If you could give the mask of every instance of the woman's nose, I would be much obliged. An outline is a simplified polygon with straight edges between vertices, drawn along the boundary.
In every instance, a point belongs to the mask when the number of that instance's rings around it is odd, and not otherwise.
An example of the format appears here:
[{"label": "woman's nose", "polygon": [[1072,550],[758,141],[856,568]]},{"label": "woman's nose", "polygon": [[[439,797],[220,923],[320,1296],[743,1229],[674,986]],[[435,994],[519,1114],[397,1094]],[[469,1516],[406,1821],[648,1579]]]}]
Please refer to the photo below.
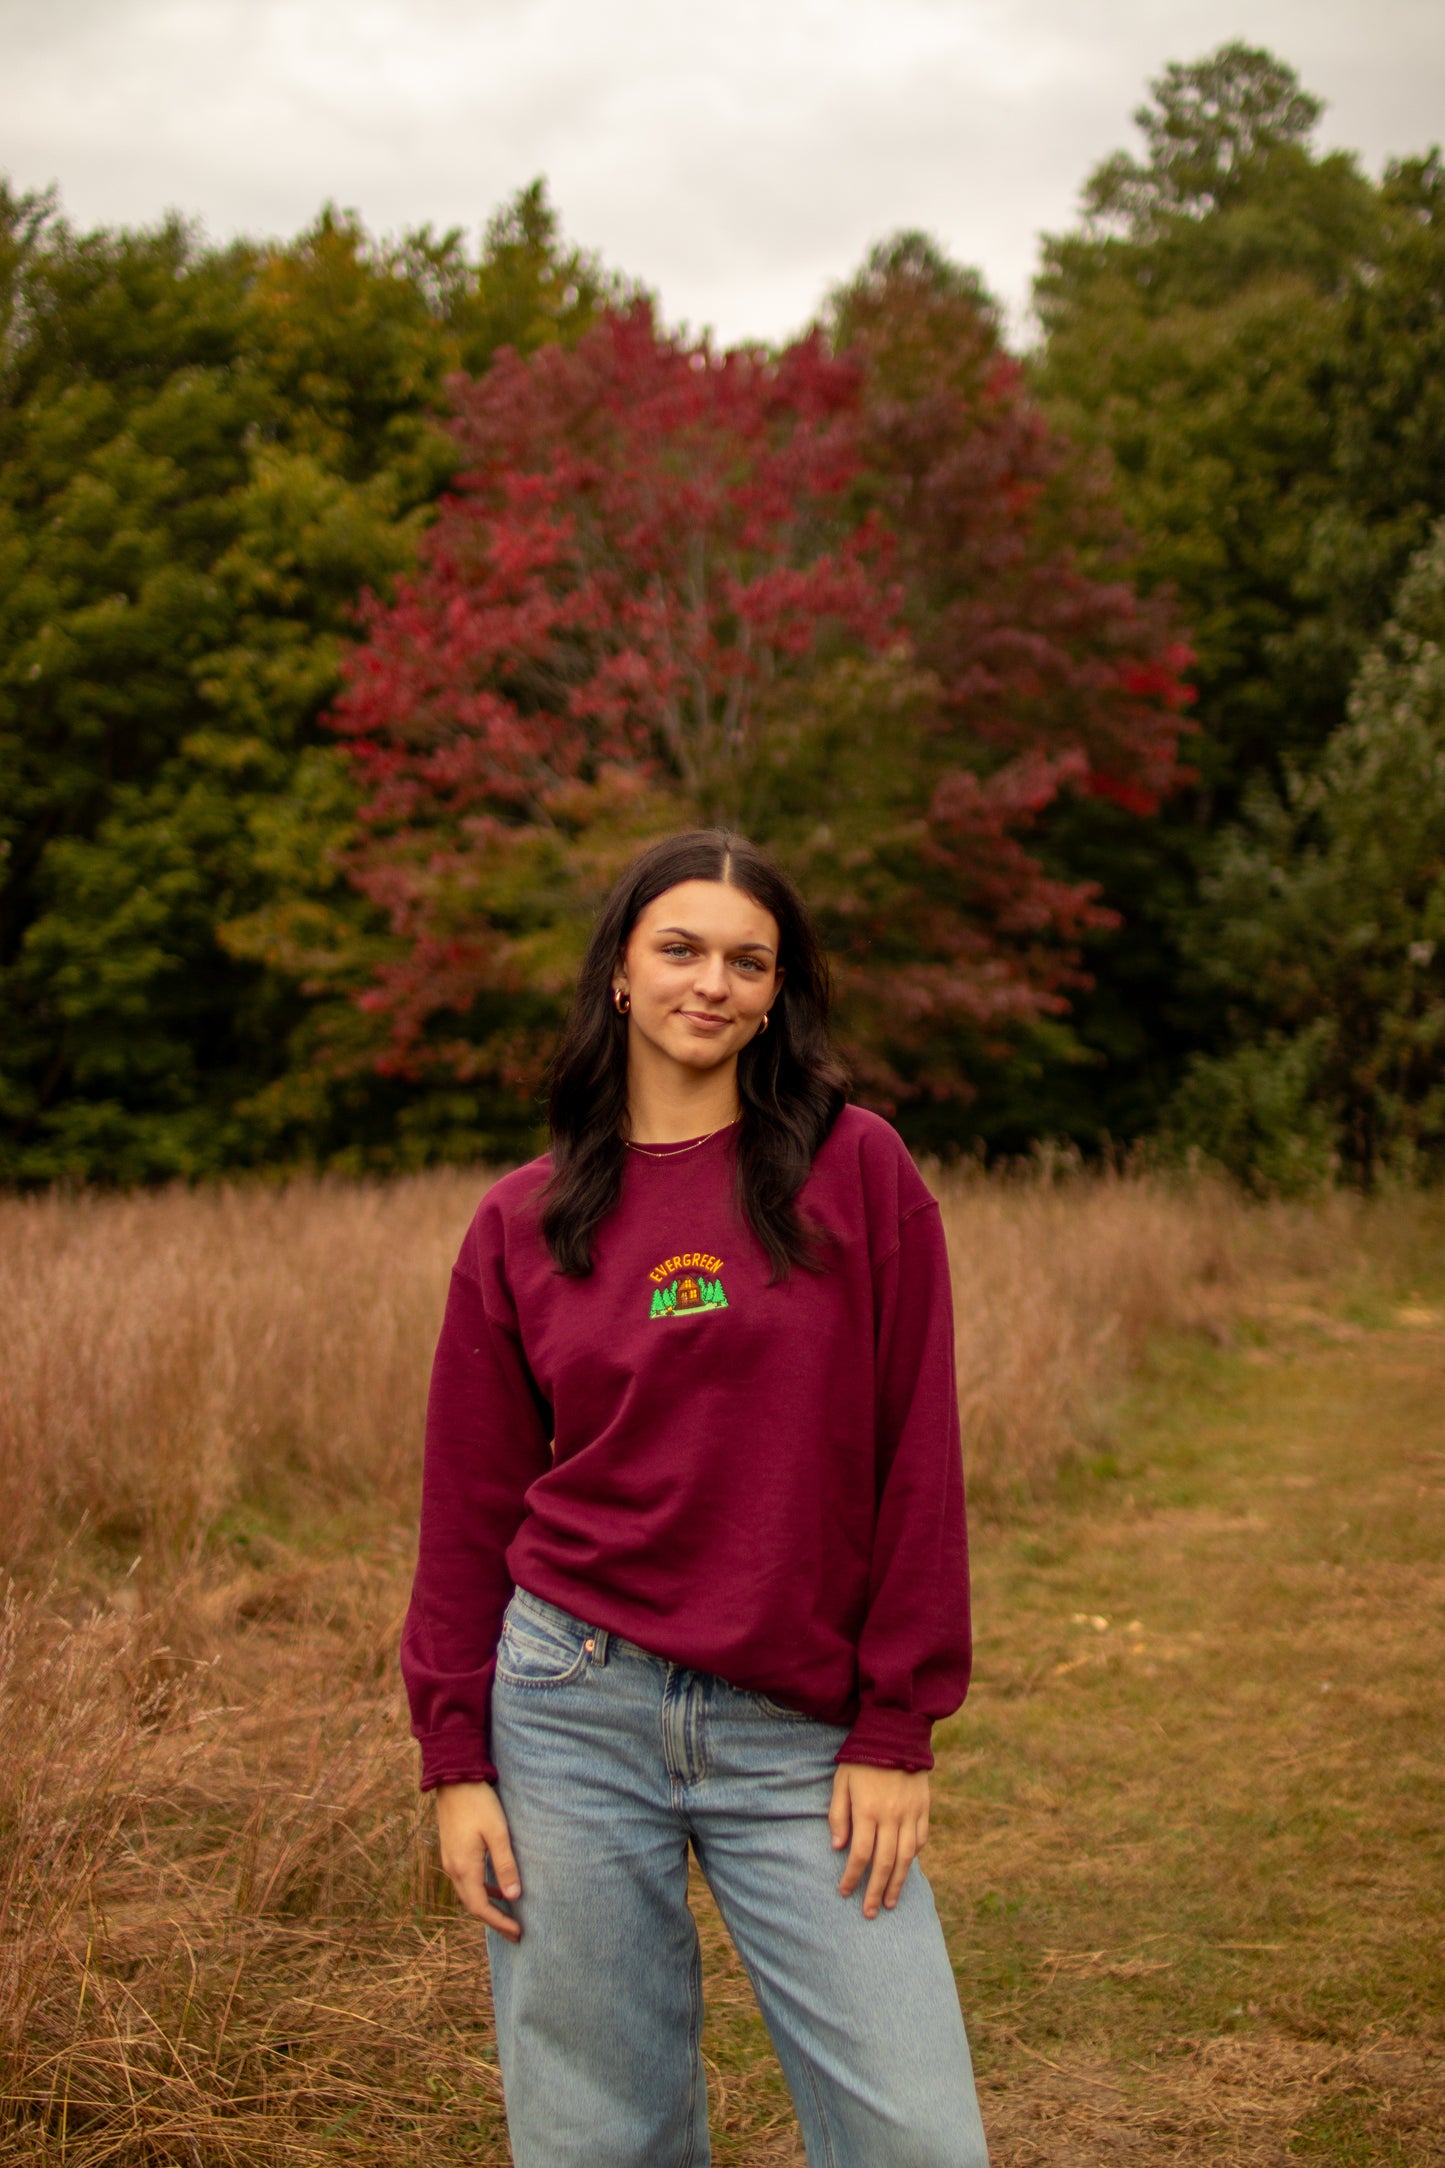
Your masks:
[{"label": "woman's nose", "polygon": [[706,956],[700,960],[696,981],[697,991],[715,1002],[720,1002],[726,997],[727,979],[724,961],[721,956]]}]

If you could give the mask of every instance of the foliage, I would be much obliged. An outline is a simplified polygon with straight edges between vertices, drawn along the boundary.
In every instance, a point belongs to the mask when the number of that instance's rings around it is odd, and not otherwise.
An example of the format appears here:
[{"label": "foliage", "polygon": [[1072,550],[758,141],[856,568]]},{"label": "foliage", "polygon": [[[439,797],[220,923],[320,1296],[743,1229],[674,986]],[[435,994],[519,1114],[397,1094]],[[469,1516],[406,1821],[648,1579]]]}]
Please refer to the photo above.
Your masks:
[{"label": "foliage", "polygon": [[1322,376],[1322,397],[1329,419],[1328,491],[1308,534],[1296,584],[1303,614],[1281,663],[1301,682],[1335,699],[1385,622],[1405,568],[1445,509],[1445,166],[1437,149],[1428,155],[1388,165],[1377,198],[1378,226],[1371,243],[1340,289]]},{"label": "foliage", "polygon": [[1145,582],[1176,589],[1199,650],[1201,784],[1208,805],[1230,810],[1249,777],[1290,749],[1317,745],[1338,718],[1348,679],[1303,706],[1284,657],[1300,607],[1295,580],[1332,489],[1332,427],[1324,377],[1339,340],[1338,289],[1383,237],[1379,196],[1344,153],[1315,158],[1305,139],[1320,110],[1282,63],[1238,43],[1189,68],[1170,67],[1136,117],[1150,146],[1146,165],[1118,153],[1086,185],[1083,231],[1047,240],[1035,299],[1048,335],[1034,378],[1049,407],[1073,436],[1108,449],[1126,514],[1137,531]]},{"label": "foliage", "polygon": [[1392,622],[1361,668],[1343,724],[1314,768],[1289,770],[1281,795],[1258,788],[1205,888],[1205,909],[1195,935],[1198,968],[1225,990],[1240,1044],[1227,1055],[1197,1060],[1175,1106],[1175,1130],[1260,1185],[1292,1189],[1325,1171],[1332,1156],[1367,1188],[1384,1173],[1409,1176],[1445,1167],[1445,524],[1443,520],[1407,574]]},{"label": "foliage", "polygon": [[1063,788],[1100,790],[1144,811],[1171,782],[1180,690],[1162,616],[1079,569],[1075,535],[1104,515],[1071,479],[969,281],[905,237],[835,302],[831,344],[819,330],[778,354],[714,351],[659,334],[646,305],[606,317],[571,350],[507,359],[456,398],[467,468],[423,547],[423,569],[371,618],[335,719],[369,788],[355,878],[388,915],[395,946],[366,999],[391,1022],[387,1067],[534,1088],[597,894],[639,836],[687,820],[729,822],[783,851],[817,908],[842,982],[844,1041],[860,1085],[881,1103],[967,1094],[966,1048],[1061,1007],[1078,926],[1103,919],[1093,888],[1045,878],[1018,835]]},{"label": "foliage", "polygon": [[1106,459],[1124,512],[1139,539],[1133,568],[1145,592],[1173,592],[1196,652],[1195,781],[1121,857],[1107,818],[1071,810],[1057,838],[1078,862],[1114,861],[1126,930],[1120,941],[1085,949],[1099,986],[1079,1003],[1079,1036],[1113,1065],[1081,1093],[1062,1078],[1051,1099],[1056,1123],[1088,1136],[1102,1118],[1124,1135],[1152,1124],[1191,1052],[1224,1050],[1231,1028],[1215,982],[1190,974],[1188,930],[1220,838],[1256,786],[1279,789],[1287,764],[1308,767],[1343,720],[1349,688],[1367,645],[1378,637],[1408,558],[1445,506],[1445,451],[1438,384],[1445,261],[1440,239],[1438,159],[1409,162],[1374,186],[1346,154],[1318,154],[1310,139],[1321,108],[1275,56],[1235,42],[1196,64],[1167,68],[1138,114],[1144,156],[1115,155],[1089,179],[1079,229],[1047,240],[1035,298],[1047,336],[1030,373],[1055,425]]},{"label": "foliage", "polygon": [[317,1075],[316,1029],[290,967],[303,927],[323,947],[338,915],[357,938],[363,922],[331,856],[354,822],[355,795],[337,749],[317,731],[362,590],[384,591],[407,562],[456,454],[434,420],[447,374],[464,358],[479,368],[503,335],[528,348],[575,334],[607,289],[595,265],[562,247],[539,184],[493,221],[481,263],[469,262],[457,233],[373,245],[354,218],[328,211],[294,244],[213,249],[176,220],[152,232],[72,232],[51,200],[0,193],[0,1053],[0,1176],[137,1178],[197,1172],[286,1149],[335,1150],[353,1122],[390,1124],[375,1096]]},{"label": "foliage", "polygon": [[1323,110],[1322,102],[1302,90],[1292,69],[1269,53],[1235,40],[1193,65],[1171,63],[1151,86],[1153,98],[1132,116],[1145,138],[1146,160],[1118,151],[1095,169],[1082,190],[1083,232],[1046,240],[1036,299],[1047,328],[1062,328],[1103,289],[1124,288],[1146,316],[1157,317],[1180,305],[1211,306],[1259,279],[1287,270],[1316,291],[1327,292],[1373,231],[1372,192],[1347,153],[1315,158],[1308,140]]},{"label": "foliage", "polygon": [[894,683],[873,721],[853,725],[860,747],[874,744],[873,776],[889,770],[887,823],[841,806],[837,760],[804,766],[827,827],[822,838],[800,808],[787,836],[824,910],[845,991],[861,1020],[852,1053],[861,1078],[881,1099],[915,1103],[907,1127],[917,1140],[957,1138],[959,1097],[976,1098],[1021,1045],[1068,1040],[1062,1019],[1081,984],[1080,941],[1117,923],[1107,878],[1092,878],[1060,854],[1046,865],[1033,843],[1062,803],[1107,803],[1130,829],[1174,787],[1180,711],[1191,698],[1178,673],[1189,660],[1162,605],[1142,603],[1121,574],[1125,537],[1112,496],[1048,426],[1000,339],[996,312],[977,282],[915,233],[878,247],[853,282],[833,296],[829,318],[834,341],[864,362],[864,501],[880,509],[895,540],[911,646],[911,692]]},{"label": "foliage", "polygon": [[1092,218],[1117,217],[1132,231],[1145,231],[1178,214],[1192,215],[1240,200],[1247,191],[1246,174],[1257,160],[1304,141],[1321,115],[1322,103],[1300,89],[1292,70],[1266,51],[1233,41],[1199,64],[1170,63],[1152,87],[1156,103],[1142,105],[1133,116],[1150,152],[1146,165],[1116,153],[1090,178],[1083,201]]},{"label": "foliage", "polygon": [[[1215,936],[1267,833],[1287,886],[1322,857],[1349,696],[1445,503],[1445,170],[1438,151],[1392,163],[1378,183],[1314,142],[1321,104],[1273,54],[1239,41],[1163,71],[1135,116],[1141,136],[1087,179],[1075,230],[1046,239],[1036,300],[1045,340],[1020,371],[980,281],[914,233],[879,247],[794,348],[723,355],[658,337],[636,293],[562,238],[540,181],[495,213],[475,256],[456,230],[379,242],[334,208],[292,243],[213,246],[177,219],[145,232],[72,230],[53,197],[0,189],[0,1181],[141,1180],[269,1161],[398,1166],[532,1148],[541,1065],[592,902],[636,843],[681,820],[725,818],[775,846],[814,898],[838,972],[846,1049],[862,1091],[926,1148],[972,1136],[1007,1152],[1054,1133],[1094,1145],[1150,1130],[1189,1069],[1172,1119],[1266,1183],[1435,1160],[1426,1055],[1390,967],[1361,1000],[1405,1033],[1373,1084],[1340,1081],[1359,1057],[1280,985],[1232,977]],[[1196,703],[1185,716],[1177,623],[1188,628]],[[635,382],[607,347],[630,321]]]}]

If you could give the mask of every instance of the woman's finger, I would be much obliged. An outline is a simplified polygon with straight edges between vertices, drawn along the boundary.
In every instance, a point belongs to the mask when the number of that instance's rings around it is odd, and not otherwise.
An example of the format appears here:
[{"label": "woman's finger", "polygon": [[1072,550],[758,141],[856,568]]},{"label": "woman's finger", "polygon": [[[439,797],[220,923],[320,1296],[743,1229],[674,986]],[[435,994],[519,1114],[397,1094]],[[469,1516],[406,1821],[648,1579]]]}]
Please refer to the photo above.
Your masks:
[{"label": "woman's finger", "polygon": [[863,1876],[873,1855],[877,1824],[872,1819],[856,1811],[852,1819],[852,1844],[839,1885],[840,1895],[849,1896]]},{"label": "woman's finger", "polygon": [[894,1867],[899,1839],[898,1826],[880,1824],[877,1829],[874,1843],[872,1868],[864,1895],[863,1906],[865,1917],[876,1917],[883,1893],[887,1886]]},{"label": "woman's finger", "polygon": [[509,1913],[499,1908],[499,1901],[511,1893],[486,1877],[484,1862],[486,1856],[479,1844],[475,1854],[456,1861],[443,1857],[443,1867],[460,1902],[469,1913],[515,1941],[520,1938],[520,1925]]},{"label": "woman's finger", "polygon": [[883,1907],[891,1909],[896,1905],[917,1849],[916,1845],[905,1828],[901,1836],[893,1869],[883,1896]]},{"label": "woman's finger", "polygon": [[464,1887],[455,1880],[453,1885],[460,1899],[469,1913],[514,1942],[520,1941],[521,1924],[494,1901],[501,1893],[492,1885],[480,1884]]},{"label": "woman's finger", "polygon": [[846,1772],[840,1768],[835,1775],[831,1799],[827,1817],[834,1849],[839,1849],[848,1842],[851,1832],[851,1805]]},{"label": "woman's finger", "polygon": [[520,1877],[511,1847],[510,1835],[504,1815],[498,1805],[494,1816],[483,1822],[482,1833],[486,1850],[500,1887],[500,1893],[510,1898],[520,1895],[521,1888]]},{"label": "woman's finger", "polygon": [[871,1869],[863,1897],[863,1911],[866,1918],[876,1918],[895,1863],[897,1846],[896,1831],[886,1831],[880,1827],[876,1839]]}]

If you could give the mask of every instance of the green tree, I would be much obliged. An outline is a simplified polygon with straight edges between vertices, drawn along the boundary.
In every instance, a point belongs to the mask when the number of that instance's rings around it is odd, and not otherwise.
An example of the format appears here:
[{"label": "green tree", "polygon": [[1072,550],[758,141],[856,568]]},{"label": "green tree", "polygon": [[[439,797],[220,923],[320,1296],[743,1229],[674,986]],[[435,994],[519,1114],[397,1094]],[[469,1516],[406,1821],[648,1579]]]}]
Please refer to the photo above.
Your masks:
[{"label": "green tree", "polygon": [[1119,282],[1148,314],[1156,317],[1181,304],[1210,307],[1261,278],[1285,272],[1326,293],[1373,231],[1371,191],[1349,154],[1314,155],[1309,140],[1324,109],[1321,101],[1301,89],[1294,70],[1265,50],[1234,40],[1195,64],[1170,63],[1133,117],[1145,140],[1145,158],[1115,152],[1092,173],[1082,193],[1083,231],[1046,240],[1035,302],[1047,327],[1060,326],[1102,288]]},{"label": "green tree", "polygon": [[1111,868],[1126,931],[1118,941],[1085,944],[1096,985],[1077,1005],[1077,1034],[1098,1067],[1042,1071],[1031,1117],[1080,1135],[1136,1133],[1156,1120],[1191,1051],[1225,1046],[1230,1026],[1216,985],[1190,973],[1187,932],[1219,840],[1257,782],[1279,788],[1287,765],[1310,765],[1338,727],[1365,647],[1378,636],[1407,557],[1445,506],[1437,395],[1441,301],[1437,160],[1394,169],[1377,188],[1345,153],[1321,155],[1311,142],[1321,106],[1274,55],[1235,42],[1198,63],[1167,68],[1138,114],[1143,154],[1111,157],[1088,181],[1079,229],[1047,240],[1035,298],[1045,334],[1030,375],[1053,420],[1106,463],[1136,541],[1132,566],[1146,590],[1172,590],[1195,651],[1195,733],[1184,749],[1196,777],[1146,834],[1127,835],[1105,809],[1063,806],[1051,833],[1065,863]]},{"label": "green tree", "polygon": [[330,1080],[317,1074],[317,1031],[298,956],[322,968],[342,929],[363,939],[366,912],[334,864],[354,825],[356,796],[336,745],[319,731],[363,593],[389,591],[455,468],[456,448],[437,420],[448,375],[504,333],[523,346],[574,335],[606,289],[600,271],[561,243],[539,184],[493,221],[481,260],[470,260],[458,233],[373,244],[355,218],[329,209],[293,244],[212,249],[178,220],[151,232],[74,233],[49,200],[0,194],[0,1176],[35,1180],[70,1174],[126,1179],[199,1171],[276,1153],[332,1155],[359,1138],[385,1150],[400,1110],[374,1080],[358,1087],[338,1048]]},{"label": "green tree", "polygon": [[1345,721],[1312,768],[1288,768],[1281,793],[1257,784],[1205,887],[1205,907],[1191,934],[1197,968],[1228,1000],[1236,1046],[1226,1055],[1196,1058],[1173,1109],[1173,1132],[1261,1186],[1290,1188],[1324,1178],[1335,1163],[1367,1188],[1385,1173],[1409,1176],[1445,1169],[1445,523],[1444,519],[1408,569],[1391,623],[1360,669]]},{"label": "green tree", "polygon": [[1289,647],[1302,612],[1298,585],[1316,524],[1338,494],[1329,375],[1341,347],[1341,292],[1386,236],[1381,196],[1343,152],[1317,158],[1307,142],[1322,106],[1269,54],[1235,43],[1191,67],[1169,67],[1136,117],[1150,153],[1144,162],[1117,153],[1086,184],[1082,230],[1046,240],[1035,302],[1047,336],[1031,370],[1035,387],[1066,431],[1109,457],[1124,512],[1139,538],[1138,562],[1146,584],[1174,589],[1196,648],[1199,796],[1191,811],[1209,824],[1233,811],[1248,779],[1290,751],[1318,745],[1339,720],[1352,669],[1302,699]]},{"label": "green tree", "polygon": [[526,355],[547,344],[571,345],[580,339],[603,305],[623,305],[638,292],[634,284],[606,272],[596,255],[567,245],[540,178],[492,215],[485,230],[480,272],[467,267],[449,298],[446,314],[456,340],[456,365],[470,374],[481,374],[504,347]]},{"label": "green tree", "polygon": [[1329,487],[1309,529],[1295,587],[1303,612],[1281,657],[1300,684],[1318,688],[1314,699],[1334,702],[1384,621],[1407,564],[1445,508],[1445,169],[1438,151],[1387,166],[1378,197],[1378,232],[1340,287],[1320,377],[1330,432]]}]

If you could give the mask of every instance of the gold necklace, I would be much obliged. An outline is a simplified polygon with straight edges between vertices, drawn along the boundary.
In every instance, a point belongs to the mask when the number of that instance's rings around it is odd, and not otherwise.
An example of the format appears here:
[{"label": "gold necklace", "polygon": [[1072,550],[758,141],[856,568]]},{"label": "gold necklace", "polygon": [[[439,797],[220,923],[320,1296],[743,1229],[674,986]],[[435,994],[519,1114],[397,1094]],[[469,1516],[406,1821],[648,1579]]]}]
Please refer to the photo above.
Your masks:
[{"label": "gold necklace", "polygon": [[624,1140],[626,1148],[656,1159],[670,1159],[686,1155],[691,1151],[699,1148],[725,1128],[733,1125],[741,1119],[741,1113],[725,1124],[704,1136],[675,1150],[659,1152],[650,1150],[628,1140]]}]

